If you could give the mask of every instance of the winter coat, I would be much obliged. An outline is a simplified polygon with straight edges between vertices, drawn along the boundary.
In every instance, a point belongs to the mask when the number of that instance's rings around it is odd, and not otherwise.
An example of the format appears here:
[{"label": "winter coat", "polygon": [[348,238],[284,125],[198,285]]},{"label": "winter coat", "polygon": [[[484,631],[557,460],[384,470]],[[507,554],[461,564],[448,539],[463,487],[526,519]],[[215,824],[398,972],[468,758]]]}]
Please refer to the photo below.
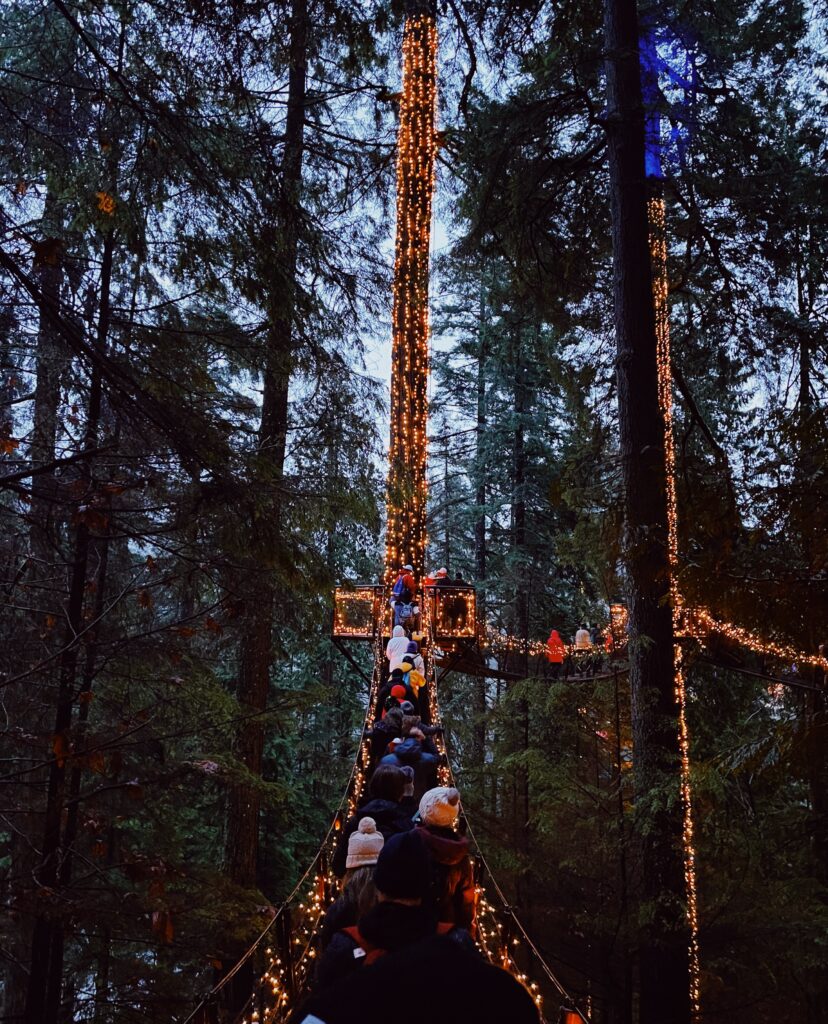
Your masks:
[{"label": "winter coat", "polygon": [[[395,953],[437,933],[437,922],[430,909],[416,906],[406,906],[392,902],[381,902],[359,920],[358,925],[361,936],[374,947],[385,950],[387,954]],[[364,966],[361,962],[364,958],[353,956],[358,944],[350,935],[340,931],[332,939],[320,961],[317,972],[317,984],[320,989],[331,985]],[[471,951],[475,948],[469,934],[455,928],[447,935]]]},{"label": "winter coat", "polygon": [[437,785],[437,767],[440,759],[433,754],[424,751],[421,742],[412,737],[408,737],[400,744],[396,748],[393,754],[387,755],[381,759],[380,764],[389,764],[401,767],[409,764],[414,770],[414,790],[415,796],[418,800],[427,790]]},{"label": "winter coat", "polygon": [[401,625],[396,625],[393,630],[393,635],[386,646],[385,655],[391,663],[391,670],[398,666],[407,650],[410,641]]},{"label": "winter coat", "polygon": [[325,950],[338,932],[357,923],[358,913],[357,904],[343,895],[330,905],[326,911],[319,930],[321,950]]},{"label": "winter coat", "polygon": [[[367,816],[374,819],[377,828],[386,841],[393,835],[413,829],[412,819],[405,814],[399,803],[382,799],[372,799],[361,808],[346,822],[332,860],[332,869],[338,877],[342,877],[346,870],[348,843],[351,835],[358,829],[361,819]],[[387,763],[384,757],[380,763]]]},{"label": "winter coat", "polygon": [[566,654],[566,647],[557,630],[552,630],[547,641],[547,659],[550,664],[563,664]]},{"label": "winter coat", "polygon": [[432,899],[434,908],[440,920],[453,922],[460,927],[472,931],[474,926],[476,906],[475,887],[468,840],[446,827],[423,825],[416,829],[426,846],[432,858]]},{"label": "winter coat", "polygon": [[421,687],[425,685],[425,677],[415,668],[410,671],[407,676],[408,685],[414,694],[416,698],[419,694]]},{"label": "winter coat", "polygon": [[384,718],[380,721],[375,723],[372,729],[366,736],[370,741],[370,757],[373,762],[386,754],[388,746],[392,739],[401,735],[399,724]]},{"label": "winter coat", "polygon": [[[314,993],[293,1015],[289,1024],[301,1024],[309,1019],[325,1024],[432,1024],[505,1024],[540,1024],[539,1012],[530,993],[508,972],[487,962],[461,942],[456,932],[447,936],[426,938],[381,957],[372,965],[353,970],[353,964],[348,964],[348,975],[333,986]],[[417,998],[409,997],[412,980]],[[349,952],[353,961],[353,946]]]},{"label": "winter coat", "polygon": [[584,629],[577,629],[575,636],[575,646],[577,650],[586,650],[590,649],[592,645],[592,641],[588,630]]}]

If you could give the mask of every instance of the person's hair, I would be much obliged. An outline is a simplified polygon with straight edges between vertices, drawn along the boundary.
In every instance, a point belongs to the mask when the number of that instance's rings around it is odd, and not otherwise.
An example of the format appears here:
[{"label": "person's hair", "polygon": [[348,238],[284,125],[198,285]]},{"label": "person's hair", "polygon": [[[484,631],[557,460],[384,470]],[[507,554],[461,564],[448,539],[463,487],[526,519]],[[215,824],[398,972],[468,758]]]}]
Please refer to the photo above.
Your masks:
[{"label": "person's hair", "polygon": [[383,799],[395,802],[401,802],[405,785],[405,775],[398,766],[381,764],[375,770],[369,786],[369,793],[375,799]]},{"label": "person's hair", "polygon": [[402,710],[398,707],[394,707],[387,711],[385,718],[387,722],[396,726],[402,728],[404,724],[404,716]]},{"label": "person's hair", "polygon": [[405,715],[402,720],[402,736],[408,736],[412,729],[419,727],[421,720],[420,716],[416,715]]},{"label": "person's hair", "polygon": [[373,908],[377,901],[377,891],[374,885],[373,878],[375,865],[371,864],[347,870],[343,880],[343,889],[342,896],[349,905],[355,907],[357,920]]}]

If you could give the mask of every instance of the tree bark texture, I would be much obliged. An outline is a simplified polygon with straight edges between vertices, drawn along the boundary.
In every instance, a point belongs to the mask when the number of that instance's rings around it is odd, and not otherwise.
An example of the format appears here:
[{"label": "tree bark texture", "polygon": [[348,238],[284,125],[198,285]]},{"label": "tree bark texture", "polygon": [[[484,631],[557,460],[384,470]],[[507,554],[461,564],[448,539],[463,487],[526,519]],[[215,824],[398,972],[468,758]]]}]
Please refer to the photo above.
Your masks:
[{"label": "tree bark texture", "polygon": [[619,423],[625,521],[625,559],[628,587],[636,814],[635,854],[637,861],[640,1024],[683,1024],[690,1019],[688,956],[689,933],[684,902],[681,805],[677,795],[679,781],[678,710],[674,688],[673,631],[670,603],[663,422],[658,402],[657,351],[647,209],[648,188],[645,176],[645,128],[638,46],[639,33],[636,0],[604,0],[607,97],[607,125],[611,198]]},{"label": "tree bark texture", "polygon": [[[306,0],[295,0],[291,9],[288,93],[284,145],[272,236],[276,249],[269,263],[272,272],[267,295],[269,324],[263,378],[263,399],[254,477],[258,493],[253,500],[253,530],[260,557],[248,566],[248,577],[244,585],[244,625],[240,654],[238,697],[245,720],[236,740],[237,758],[257,781],[262,775],[265,731],[261,719],[246,717],[263,711],[267,707],[275,595],[272,569],[279,556],[288,414],[289,384],[295,359],[294,342],[300,214],[299,210],[304,150],[308,16]],[[261,794],[254,781],[233,784],[228,795],[225,865],[226,874],[239,885],[251,887],[257,884]]]},{"label": "tree bark texture", "polygon": [[[476,599],[476,611],[479,622],[486,622],[486,585],[487,563],[486,514],[487,489],[486,484],[486,443],[487,409],[486,377],[488,360],[487,317],[485,285],[481,280],[478,328],[477,364],[476,452],[475,457],[475,514],[474,537]],[[487,679],[481,677],[475,680],[474,705],[475,722],[473,752],[473,763],[481,768],[481,786],[484,781],[483,773],[486,749]]]}]

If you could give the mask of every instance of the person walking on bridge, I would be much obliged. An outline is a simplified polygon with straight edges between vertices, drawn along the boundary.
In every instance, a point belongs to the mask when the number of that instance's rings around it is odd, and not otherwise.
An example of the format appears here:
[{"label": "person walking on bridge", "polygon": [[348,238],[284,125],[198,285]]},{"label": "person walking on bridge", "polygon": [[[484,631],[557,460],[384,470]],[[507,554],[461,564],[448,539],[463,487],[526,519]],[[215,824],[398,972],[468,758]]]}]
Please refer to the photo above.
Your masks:
[{"label": "person walking on bridge", "polygon": [[439,923],[426,903],[431,882],[431,869],[429,855],[424,844],[419,837],[409,832],[395,836],[386,842],[379,856],[374,873],[374,882],[378,898],[377,905],[360,919],[356,927],[343,930],[333,937],[319,964],[317,976],[318,987],[324,988],[370,965],[387,954],[400,951],[426,938],[439,934],[446,934],[472,952],[476,949],[470,935],[450,922]]},{"label": "person walking on bridge", "polygon": [[547,658],[550,668],[550,674],[552,679],[558,679],[560,675],[566,656],[566,647],[558,631],[552,628],[547,643]]},{"label": "person walking on bridge", "polygon": [[458,834],[455,829],[460,810],[460,794],[455,787],[436,787],[425,793],[420,801],[419,812],[421,823],[415,830],[422,840],[432,859],[432,882],[430,890],[430,899],[439,919],[452,922],[474,934],[476,913],[476,893],[468,839]]},{"label": "person walking on bridge", "polygon": [[381,763],[374,772],[369,785],[369,800],[346,822],[331,863],[332,871],[339,877],[344,876],[347,865],[349,838],[358,830],[361,820],[366,817],[374,819],[377,829],[383,836],[386,842],[394,835],[414,829],[413,822],[401,806],[407,779],[399,766]]},{"label": "person walking on bridge", "polygon": [[407,652],[410,641],[402,625],[396,625],[393,630],[392,635],[385,649],[385,655],[389,662],[389,673],[400,666],[404,656]]}]

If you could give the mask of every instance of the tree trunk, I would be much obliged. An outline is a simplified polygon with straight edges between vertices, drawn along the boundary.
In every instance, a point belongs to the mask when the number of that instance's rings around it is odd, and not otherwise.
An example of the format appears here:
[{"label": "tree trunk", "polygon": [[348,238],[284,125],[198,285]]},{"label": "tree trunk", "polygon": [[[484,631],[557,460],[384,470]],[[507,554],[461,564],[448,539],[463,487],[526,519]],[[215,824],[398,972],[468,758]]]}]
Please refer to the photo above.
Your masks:
[{"label": "tree trunk", "polygon": [[629,587],[629,645],[636,797],[639,919],[640,1024],[682,1024],[690,1019],[688,952],[689,932],[685,914],[681,803],[677,798],[665,802],[664,790],[676,793],[679,779],[678,710],[674,689],[673,630],[670,602],[663,418],[658,403],[656,338],[648,226],[644,118],[639,61],[636,0],[604,0],[607,89],[607,120],[611,198],[619,422],[625,521],[625,562]]},{"label": "tree trunk", "polygon": [[[39,886],[46,891],[60,892],[71,876],[71,861],[67,862],[66,836],[61,835],[63,816],[66,804],[67,763],[72,746],[71,730],[78,658],[80,649],[77,639],[82,630],[91,534],[86,518],[79,517],[75,533],[67,614],[67,625],[59,667],[59,683],[52,744],[54,755],[49,771],[43,840],[36,876]],[[50,1024],[59,1018],[63,968],[64,934],[60,913],[50,909],[37,912],[34,924],[31,963],[25,1013],[26,1024]],[[114,232],[110,228],[105,240],[101,271],[101,292],[96,344],[99,349],[105,349],[110,320],[110,296],[113,260]],[[96,446],[99,430],[102,399],[102,384],[99,371],[93,367],[83,448],[88,451]],[[92,469],[88,461],[80,465],[87,490],[79,501],[78,508],[91,502]]]},{"label": "tree trunk", "polygon": [[[485,513],[487,497],[486,476],[486,427],[487,423],[486,382],[488,351],[485,281],[481,279],[478,330],[477,363],[477,410],[475,472],[475,508],[474,541],[476,596],[476,613],[479,622],[486,622],[486,586],[487,564],[486,524]],[[486,750],[487,683],[485,676],[475,679],[474,702],[473,762],[480,767],[482,784]]]},{"label": "tree trunk", "polygon": [[[517,669],[524,678],[528,676],[529,593],[526,578],[527,569],[526,536],[526,473],[527,465],[525,433],[529,399],[526,383],[523,347],[523,333],[520,326],[515,326],[512,350],[513,395],[514,417],[512,463],[512,548],[511,552],[512,564],[515,635],[524,642],[517,656]],[[529,848],[530,797],[528,769],[523,766],[518,769],[516,784],[519,808],[517,838],[518,849],[528,856]],[[518,731],[516,739],[518,749],[525,754],[529,747],[529,704],[525,696],[519,700],[516,726]],[[524,887],[519,884],[519,892]]]},{"label": "tree trunk", "polygon": [[[254,476],[258,493],[254,499],[252,531],[258,558],[250,562],[243,586],[245,619],[241,644],[238,697],[243,716],[264,712],[267,705],[276,589],[271,572],[281,543],[281,513],[288,418],[289,383],[294,363],[294,325],[296,305],[300,201],[304,149],[308,16],[306,0],[293,0],[290,23],[290,61],[284,146],[273,237],[279,246],[267,265],[271,276],[268,292],[269,325],[264,369],[262,409]],[[261,794],[254,782],[233,784],[228,795],[225,848],[225,873],[238,885],[250,887],[257,885]],[[237,734],[236,756],[256,781],[262,777],[265,730],[261,718],[247,718]],[[230,1012],[242,1008],[253,980],[249,970],[236,975],[229,996]]]}]

